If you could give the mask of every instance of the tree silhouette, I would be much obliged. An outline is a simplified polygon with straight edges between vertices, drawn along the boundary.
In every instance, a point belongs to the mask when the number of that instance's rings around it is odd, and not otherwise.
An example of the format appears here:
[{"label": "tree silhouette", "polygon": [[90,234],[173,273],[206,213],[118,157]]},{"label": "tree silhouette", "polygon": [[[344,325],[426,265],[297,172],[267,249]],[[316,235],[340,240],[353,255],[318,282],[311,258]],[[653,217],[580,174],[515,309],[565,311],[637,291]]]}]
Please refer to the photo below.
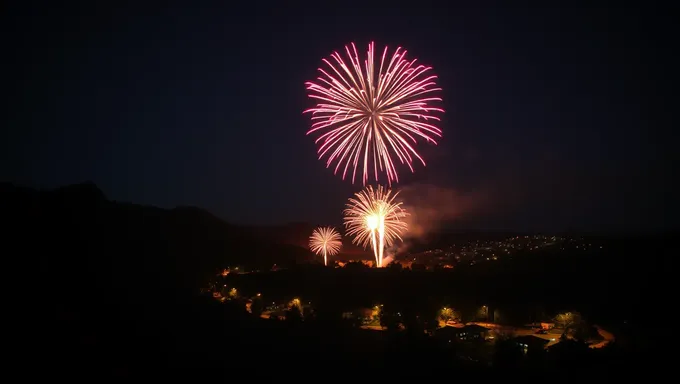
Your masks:
[{"label": "tree silhouette", "polygon": [[494,350],[493,361],[494,366],[501,369],[506,369],[518,367],[524,356],[524,353],[521,347],[512,339],[501,339],[496,341]]},{"label": "tree silhouette", "polygon": [[261,298],[257,297],[259,298],[254,298],[252,301],[251,308],[251,312],[254,316],[259,317],[260,317],[264,310],[264,304]]},{"label": "tree silhouette", "polygon": [[302,321],[303,317],[299,307],[297,306],[291,306],[286,312],[285,318],[286,322],[293,323],[299,323]]},{"label": "tree silhouette", "polygon": [[390,331],[398,331],[400,326],[400,322],[397,315],[395,313],[384,310],[380,310],[379,316],[380,326]]}]

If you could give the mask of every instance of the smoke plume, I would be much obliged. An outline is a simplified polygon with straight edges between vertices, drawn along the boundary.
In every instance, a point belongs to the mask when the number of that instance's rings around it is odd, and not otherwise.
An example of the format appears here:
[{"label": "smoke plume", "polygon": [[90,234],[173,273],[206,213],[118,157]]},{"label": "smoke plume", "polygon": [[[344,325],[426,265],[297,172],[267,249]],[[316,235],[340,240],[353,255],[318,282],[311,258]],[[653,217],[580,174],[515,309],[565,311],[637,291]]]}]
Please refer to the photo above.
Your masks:
[{"label": "smoke plume", "polygon": [[[424,240],[441,229],[443,225],[461,220],[479,212],[486,200],[487,194],[482,192],[470,193],[462,193],[454,189],[427,184],[418,184],[408,186],[402,189],[398,199],[404,202],[403,206],[409,214],[406,219],[408,226],[408,230],[404,238],[406,244],[411,240]],[[393,252],[399,252],[405,249],[397,249]]]},{"label": "smoke plume", "polygon": [[394,260],[392,255],[384,257],[384,258],[382,262],[382,267],[386,267],[387,266]]}]

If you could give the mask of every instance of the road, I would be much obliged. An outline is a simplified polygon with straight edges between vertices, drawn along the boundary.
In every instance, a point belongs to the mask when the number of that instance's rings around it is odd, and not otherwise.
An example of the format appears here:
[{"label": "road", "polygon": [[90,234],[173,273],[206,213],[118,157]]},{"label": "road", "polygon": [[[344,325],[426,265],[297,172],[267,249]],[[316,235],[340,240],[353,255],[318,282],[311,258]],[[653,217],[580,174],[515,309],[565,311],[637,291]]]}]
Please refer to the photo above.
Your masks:
[{"label": "road", "polygon": [[375,330],[382,331],[386,329],[381,326],[377,325],[361,325],[360,328],[362,329],[371,330]]},{"label": "road", "polygon": [[[561,332],[552,333],[549,331],[545,334],[537,334],[535,329],[516,328],[512,328],[507,330],[509,330],[517,336],[525,336],[532,335],[546,340],[550,342],[546,345],[548,347],[558,343],[560,340]],[[604,329],[599,326],[595,325],[596,330],[603,339],[603,340],[597,343],[590,345],[590,348],[601,348],[614,341],[615,339],[614,335],[610,332]],[[379,325],[363,325],[359,328],[367,330],[383,331],[386,329]],[[270,318],[270,312],[263,312],[260,317],[267,319]],[[459,327],[464,325],[460,324]]]},{"label": "road", "polygon": [[604,340],[598,343],[590,345],[590,348],[602,348],[609,344],[611,342],[615,341],[615,338],[613,334],[597,325],[593,326],[596,328],[599,335],[603,337]]},{"label": "road", "polygon": [[[553,345],[559,342],[561,333],[550,333],[550,331],[546,334],[536,334],[534,330],[528,329],[516,329],[515,332],[516,336],[533,335],[550,341],[547,346]],[[598,333],[603,339],[602,341],[589,345],[590,348],[603,348],[611,342],[615,341],[615,338],[613,334],[597,325],[594,325]]]}]

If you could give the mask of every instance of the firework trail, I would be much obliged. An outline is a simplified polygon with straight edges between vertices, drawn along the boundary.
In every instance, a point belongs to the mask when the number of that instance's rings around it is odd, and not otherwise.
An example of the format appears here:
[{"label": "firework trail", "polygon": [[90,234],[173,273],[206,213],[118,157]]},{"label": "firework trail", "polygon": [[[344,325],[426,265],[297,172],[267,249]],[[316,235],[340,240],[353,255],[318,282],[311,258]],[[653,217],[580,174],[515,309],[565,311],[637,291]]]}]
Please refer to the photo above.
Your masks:
[{"label": "firework trail", "polygon": [[398,194],[379,186],[376,190],[370,186],[355,194],[355,198],[350,198],[344,212],[345,216],[344,221],[348,236],[354,236],[353,242],[366,248],[372,247],[378,268],[382,267],[384,248],[392,245],[396,239],[401,240],[401,235],[407,228],[406,222],[402,220],[407,214],[403,207],[401,202],[395,203],[394,201]]},{"label": "firework trail", "polygon": [[430,73],[431,68],[406,59],[406,51],[398,47],[391,57],[387,57],[388,47],[384,49],[379,61],[375,62],[375,45],[372,41],[369,45],[366,59],[361,63],[355,45],[345,46],[348,61],[347,63],[337,51],[323,61],[328,68],[319,68],[320,75],[315,82],[306,82],[308,96],[316,100],[316,106],[305,111],[312,113],[312,125],[307,134],[320,133],[315,142],[318,146],[319,159],[326,157],[326,168],[335,162],[335,175],[342,168],[343,181],[351,168],[353,184],[359,167],[363,170],[362,181],[365,186],[372,168],[376,183],[380,173],[384,173],[389,185],[399,181],[395,162],[407,165],[412,173],[414,159],[426,164],[415,148],[418,138],[436,144],[434,137],[442,137],[441,129],[435,125],[440,119],[434,114],[445,112],[440,108],[432,107],[431,103],[443,101],[435,94],[442,89],[436,87],[437,76]]},{"label": "firework trail", "polygon": [[327,267],[327,257],[337,254],[342,246],[340,234],[332,227],[320,227],[315,229],[310,237],[309,246],[312,252],[316,253],[317,255],[322,254],[324,258],[324,263]]}]

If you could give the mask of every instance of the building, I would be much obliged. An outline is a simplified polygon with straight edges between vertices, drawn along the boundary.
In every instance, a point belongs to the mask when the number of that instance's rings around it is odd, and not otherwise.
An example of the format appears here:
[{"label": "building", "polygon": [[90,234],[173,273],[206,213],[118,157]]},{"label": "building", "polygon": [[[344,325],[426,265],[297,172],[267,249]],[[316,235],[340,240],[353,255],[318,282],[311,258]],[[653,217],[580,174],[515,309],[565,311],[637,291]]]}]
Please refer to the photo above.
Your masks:
[{"label": "building", "polygon": [[554,328],[555,326],[555,324],[550,322],[541,322],[540,325],[541,329],[545,330],[549,330]]},{"label": "building", "polygon": [[434,336],[439,339],[444,341],[451,342],[454,340],[485,340],[489,338],[491,329],[474,324],[461,327],[446,326],[435,331]]},{"label": "building", "polygon": [[536,322],[528,324],[525,325],[533,328],[537,328],[548,331],[554,328],[555,328],[555,323],[551,322]]},{"label": "building", "polygon": [[547,344],[551,341],[532,335],[525,335],[523,336],[519,336],[513,339],[514,342],[518,344],[518,345],[522,350],[525,354],[530,350],[541,350],[546,349]]}]

